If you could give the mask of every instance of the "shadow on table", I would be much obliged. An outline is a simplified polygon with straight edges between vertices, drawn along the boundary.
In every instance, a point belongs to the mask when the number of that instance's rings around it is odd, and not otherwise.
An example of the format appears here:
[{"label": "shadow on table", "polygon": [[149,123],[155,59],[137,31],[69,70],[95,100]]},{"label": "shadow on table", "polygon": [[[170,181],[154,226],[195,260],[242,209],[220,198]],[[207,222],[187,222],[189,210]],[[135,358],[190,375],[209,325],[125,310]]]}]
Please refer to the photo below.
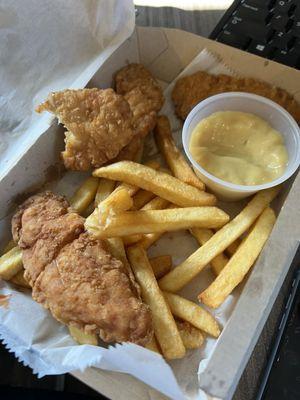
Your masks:
[{"label": "shadow on table", "polygon": [[98,393],[68,374],[57,376],[47,376],[40,379],[32,373],[31,369],[22,365],[14,356],[6,350],[2,344],[0,344],[0,398],[7,399],[37,400],[42,398],[44,400],[52,400],[55,396],[55,400],[86,400],[98,398],[100,400],[109,400],[105,397]]}]

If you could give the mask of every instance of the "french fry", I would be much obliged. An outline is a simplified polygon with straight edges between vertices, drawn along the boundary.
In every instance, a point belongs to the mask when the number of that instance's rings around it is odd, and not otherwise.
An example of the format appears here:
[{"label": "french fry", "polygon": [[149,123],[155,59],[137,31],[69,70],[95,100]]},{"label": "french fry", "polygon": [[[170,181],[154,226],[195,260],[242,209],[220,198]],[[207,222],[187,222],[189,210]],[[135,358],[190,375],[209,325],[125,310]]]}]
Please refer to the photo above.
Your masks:
[{"label": "french fry", "polygon": [[180,296],[167,292],[163,292],[164,295],[170,307],[172,314],[177,317],[183,320],[188,322],[197,328],[201,330],[214,337],[218,337],[220,334],[220,329],[218,324],[214,317],[207,311],[203,308],[196,304]]},{"label": "french fry", "polygon": [[133,198],[133,208],[134,210],[138,210],[141,209],[141,208],[155,197],[155,196],[156,195],[151,192],[143,190],[139,190]]},{"label": "french fry", "polygon": [[168,118],[165,116],[159,116],[157,120],[157,124],[154,131],[156,143],[158,148],[163,155],[166,161],[174,176],[180,180],[201,190],[205,189],[204,183],[198,178],[189,165],[183,155],[179,150],[176,145],[173,139],[170,124]]},{"label": "french fry", "polygon": [[[175,321],[182,340],[184,345],[187,350],[192,349],[196,349],[201,347],[204,341],[204,337],[200,330],[194,327],[190,324],[186,322],[182,321]],[[159,354],[161,354],[156,340],[154,335],[150,342],[144,347]]]},{"label": "french fry", "polygon": [[[135,196],[133,198],[133,205],[132,210],[141,208],[143,210],[156,210],[162,208],[166,208],[163,206],[170,203],[165,200],[157,197],[152,193],[145,190],[139,190]],[[136,243],[141,240],[143,239],[142,235],[138,234],[125,236],[124,235],[123,240],[125,246],[131,246],[131,245]],[[139,196],[140,193],[140,197],[138,200],[137,196]]]},{"label": "french fry", "polygon": [[122,161],[95,170],[93,174],[96,177],[103,177],[115,180],[120,180],[132,185],[136,185],[145,190],[147,190],[175,204],[183,207],[192,206],[202,206],[213,205],[216,203],[216,199],[213,195],[200,190],[183,182],[178,179],[163,172],[154,170],[146,166],[129,161]]},{"label": "french fry", "polygon": [[122,238],[125,246],[129,246],[134,244],[138,242],[142,239],[142,235],[140,234],[136,234],[132,235],[125,236]]},{"label": "french fry", "polygon": [[[145,249],[147,249],[159,239],[164,233],[165,232],[159,232],[157,233],[143,234],[141,239],[139,243],[138,244]],[[143,210],[151,210],[162,209],[166,208],[169,204],[170,203],[166,200],[159,197],[155,197],[155,198],[145,205],[142,209]]]},{"label": "french fry", "polygon": [[153,351],[159,354],[161,354],[160,350],[159,349],[157,341],[154,335],[153,336],[150,342],[149,341],[145,347],[149,350]]},{"label": "french fry", "polygon": [[168,306],[158,286],[156,279],[154,275],[145,250],[138,246],[128,247],[127,254],[134,274],[141,288],[143,300],[148,304],[151,310],[155,335],[163,354],[166,359],[182,358],[185,354],[185,348],[177,328],[176,324]]},{"label": "french fry", "polygon": [[119,190],[115,190],[110,196],[108,196],[105,200],[101,202],[91,215],[87,218],[85,222],[85,226],[86,230],[92,234],[93,236],[98,237],[98,229],[102,230],[101,224],[105,222],[106,218],[111,214],[116,213],[127,210],[131,208],[133,203],[131,197],[125,187]]},{"label": "french fry", "polygon": [[103,178],[99,180],[99,184],[97,190],[97,192],[95,198],[95,206],[97,206],[110,195],[113,191],[115,187],[116,182],[115,181]]},{"label": "french fry", "polygon": [[77,343],[82,345],[86,344],[98,346],[98,340],[97,335],[89,333],[87,333],[81,329],[78,328],[74,326],[68,326],[69,330],[69,332],[72,337]]},{"label": "french fry", "polygon": [[226,253],[231,257],[236,251],[241,243],[241,239],[239,238],[237,239],[230,245],[228,247],[226,250]]},{"label": "french fry", "polygon": [[109,249],[114,258],[115,258],[121,261],[127,269],[128,271],[132,271],[131,270],[127,257],[123,242],[121,238],[114,237],[116,238],[111,238],[107,239],[107,243],[109,247]]},{"label": "french fry", "polygon": [[166,232],[158,232],[156,233],[144,234],[142,237],[142,238],[138,243],[139,246],[146,250],[156,242],[160,239],[160,237]]},{"label": "french fry", "polygon": [[89,177],[89,178],[85,180],[83,184],[78,189],[70,200],[70,204],[74,210],[78,212],[80,214],[90,205],[95,198],[99,182],[99,179],[98,179],[94,177]]},{"label": "french fry", "polygon": [[[116,190],[120,190],[125,188],[131,196],[134,196],[140,189],[141,188],[137,185],[133,185],[129,183],[123,182],[118,186],[117,186]],[[160,165],[157,161],[153,160],[152,160],[148,162],[144,165],[148,168],[155,170],[159,169]],[[142,164],[138,164],[136,165],[140,165]]]},{"label": "french fry", "polygon": [[22,253],[20,248],[17,245],[10,250],[6,253],[0,257],[0,278],[4,279],[5,280],[9,280],[20,271],[23,269],[22,257]]},{"label": "french fry", "polygon": [[163,276],[172,269],[172,257],[169,255],[162,255],[160,256],[154,257],[149,259],[153,272],[157,280]]},{"label": "french fry", "polygon": [[152,210],[160,210],[164,209],[168,207],[170,203],[166,200],[159,197],[155,197],[141,208],[142,211]]},{"label": "french fry", "polygon": [[190,349],[196,349],[202,346],[202,345],[204,341],[204,337],[200,330],[196,328],[187,322],[180,321],[176,321],[177,327],[178,329],[184,345],[187,350]]},{"label": "french fry", "polygon": [[31,288],[30,284],[27,281],[24,276],[24,269],[22,269],[15,275],[10,279],[11,282],[19,286],[27,288]]},{"label": "french fry", "polygon": [[123,236],[142,233],[150,233],[170,231],[189,228],[194,226],[203,227],[208,227],[213,228],[222,226],[228,222],[229,216],[223,211],[215,207],[191,207],[187,208],[179,208],[160,210],[151,210],[129,211],[110,217],[103,226],[99,226],[97,232],[98,237],[106,238],[107,237]]},{"label": "french fry", "polygon": [[[130,209],[133,205],[133,201],[131,197],[140,189],[136,186],[130,185],[131,184],[121,183],[106,199],[102,201],[94,211],[86,220],[85,226],[88,231],[92,234],[97,237],[97,232],[99,225],[104,224],[109,215],[118,213]],[[147,163],[149,169],[154,168],[159,168],[160,164],[155,161],[151,161]]]},{"label": "french fry", "polygon": [[[200,245],[204,245],[207,241],[213,237],[214,233],[213,231],[209,229],[199,228],[191,228],[190,231],[195,238],[196,238]],[[228,262],[228,258],[226,257],[224,253],[220,253],[214,258],[210,261],[211,266],[215,274],[218,275],[227,263]]]},{"label": "french fry", "polygon": [[222,252],[248,229],[271,201],[275,198],[279,191],[279,187],[274,187],[257,193],[243,210],[231,221],[215,233],[213,237],[189,257],[182,263],[172,270],[166,275],[160,279],[159,284],[162,289],[171,292],[175,292],[179,290],[195,277],[207,264],[219,254]]},{"label": "french fry", "polygon": [[257,220],[252,230],[241,244],[222,271],[209,287],[199,295],[199,299],[205,304],[210,307],[216,308],[220,306],[227,297],[233,290],[244,278],[259,255],[272,230],[276,220],[276,217],[274,211],[268,207],[260,216]]},{"label": "french fry", "polygon": [[[106,240],[106,242],[109,248],[109,250],[113,257],[121,261],[126,269],[127,269],[128,274],[131,279],[134,280],[133,273],[127,257],[123,241],[121,238],[110,238]],[[137,294],[140,295],[140,289],[138,285],[135,287]]]}]

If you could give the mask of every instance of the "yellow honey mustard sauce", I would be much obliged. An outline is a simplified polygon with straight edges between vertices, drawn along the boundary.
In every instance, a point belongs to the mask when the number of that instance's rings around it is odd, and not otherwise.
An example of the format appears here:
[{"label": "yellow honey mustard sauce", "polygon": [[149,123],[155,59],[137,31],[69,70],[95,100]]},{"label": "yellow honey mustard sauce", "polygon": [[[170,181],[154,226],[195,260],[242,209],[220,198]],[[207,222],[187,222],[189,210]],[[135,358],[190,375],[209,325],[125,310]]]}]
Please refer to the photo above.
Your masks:
[{"label": "yellow honey mustard sauce", "polygon": [[257,185],[272,181],[282,176],[286,168],[288,160],[288,155],[282,135],[277,131],[267,122],[261,118],[253,114],[234,111],[221,111],[212,114],[208,117],[204,119],[196,126],[191,135],[189,146],[190,153],[200,166],[213,175],[225,181],[241,185]]}]

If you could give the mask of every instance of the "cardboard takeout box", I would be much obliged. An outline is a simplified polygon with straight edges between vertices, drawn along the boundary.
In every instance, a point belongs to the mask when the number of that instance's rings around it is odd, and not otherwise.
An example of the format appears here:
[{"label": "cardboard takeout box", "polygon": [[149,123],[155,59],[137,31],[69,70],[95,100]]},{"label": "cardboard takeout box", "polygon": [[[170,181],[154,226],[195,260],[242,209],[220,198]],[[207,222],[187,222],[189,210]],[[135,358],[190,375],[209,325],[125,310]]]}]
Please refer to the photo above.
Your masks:
[{"label": "cardboard takeout box", "polygon": [[[300,231],[300,210],[297,204],[300,191],[300,177],[294,176],[285,187],[275,206],[280,212],[276,225],[269,240],[247,282],[227,324],[205,363],[198,372],[198,384],[195,376],[194,398],[199,398],[197,392],[200,387],[208,398],[230,399],[233,394],[243,370],[248,360],[279,291],[294,254]],[[300,102],[300,72],[284,66],[246,53],[186,32],[171,29],[149,28],[137,28],[132,37],[124,43],[119,48],[104,64],[91,80],[88,86],[105,87],[111,86],[111,73],[129,62],[140,62],[146,66],[159,81],[169,83],[182,71],[203,48],[210,50],[230,68],[242,76],[249,76],[260,79],[286,89]],[[16,196],[21,193],[30,191],[48,178],[50,169],[59,161],[59,153],[63,147],[63,136],[60,128],[55,124],[46,131],[4,178],[0,184],[1,195],[0,208],[0,220],[14,209]],[[75,376],[90,386],[112,399],[162,399],[166,397],[129,375],[91,368],[83,372],[74,372]],[[10,228],[9,222],[1,223],[0,240],[6,238]]]}]

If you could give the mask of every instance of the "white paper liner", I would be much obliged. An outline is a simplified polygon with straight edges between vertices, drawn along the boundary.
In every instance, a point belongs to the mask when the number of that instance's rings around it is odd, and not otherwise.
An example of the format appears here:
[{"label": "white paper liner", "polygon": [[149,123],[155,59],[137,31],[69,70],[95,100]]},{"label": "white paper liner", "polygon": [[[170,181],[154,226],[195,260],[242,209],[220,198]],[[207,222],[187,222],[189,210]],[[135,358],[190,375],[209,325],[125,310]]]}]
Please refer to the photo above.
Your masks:
[{"label": "white paper liner", "polygon": [[[204,345],[201,349],[187,352],[186,356],[180,360],[175,360],[168,363],[160,356],[139,346],[128,344],[105,347],[86,345],[78,346],[68,334],[66,327],[54,320],[48,311],[44,310],[40,305],[33,301],[28,291],[21,292],[8,283],[1,282],[0,294],[11,294],[8,308],[0,307],[0,337],[10,351],[14,352],[20,361],[29,366],[41,377],[47,374],[58,374],[84,369],[91,366],[107,370],[127,373],[132,375],[173,399],[180,400],[185,398],[194,399],[205,399],[203,392],[199,390],[197,371],[204,368],[207,361],[217,343],[216,339],[207,337]],[[155,245],[150,248],[149,255],[172,254],[174,266],[180,263],[199,247],[195,239],[185,231],[165,234]],[[219,73],[234,74],[231,70],[221,64],[217,58],[204,49],[179,76],[187,75],[201,69],[211,73]],[[214,278],[208,266],[204,271],[180,292],[183,296],[197,302],[197,296]],[[174,115],[173,108],[170,99],[170,94],[175,82],[172,82],[165,91],[166,103],[161,113],[169,116],[176,141],[181,148],[181,124]],[[221,307],[213,312],[222,327],[226,324],[236,303],[241,287],[239,287],[227,299]],[[59,193],[70,196],[75,187],[79,185],[77,173],[68,173],[59,183],[50,186]],[[241,203],[222,204],[223,208],[234,216],[241,207]],[[148,155],[157,156],[157,150],[151,137],[147,143]]]},{"label": "white paper liner", "polygon": [[1,19],[0,42],[0,106],[1,110],[0,129],[0,180],[22,156],[24,153],[49,126],[53,118],[47,112],[40,116],[34,110],[37,105],[45,99],[49,92],[70,88],[83,88],[104,62],[124,40],[128,38],[133,32],[135,18],[133,5],[131,0],[106,0],[75,2],[71,0],[43,0],[11,1],[0,0]]}]

